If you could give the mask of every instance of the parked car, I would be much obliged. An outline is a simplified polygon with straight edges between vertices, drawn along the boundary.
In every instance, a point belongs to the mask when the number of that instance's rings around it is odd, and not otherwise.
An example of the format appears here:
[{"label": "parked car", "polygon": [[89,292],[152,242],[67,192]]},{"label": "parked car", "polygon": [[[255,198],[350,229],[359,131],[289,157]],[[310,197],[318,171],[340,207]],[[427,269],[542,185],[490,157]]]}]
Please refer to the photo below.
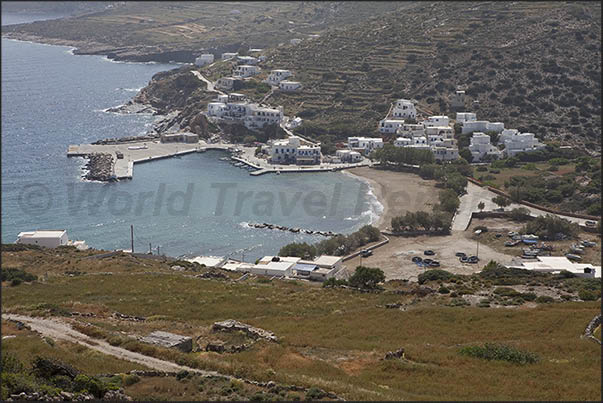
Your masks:
[{"label": "parked car", "polygon": [[467,255],[463,252],[457,252],[456,251],[455,256],[460,257],[464,257]]},{"label": "parked car", "polygon": [[508,235],[509,237],[513,237],[519,235],[517,232],[513,231],[509,232]]},{"label": "parked car", "polygon": [[427,265],[431,264],[432,263],[432,259],[429,259],[427,258],[423,260],[423,263]]},{"label": "parked car", "polygon": [[418,263],[422,262],[422,258],[418,256],[414,256],[412,259],[412,262],[417,263]]},{"label": "parked car", "polygon": [[430,262],[429,266],[432,267],[440,267],[440,263],[437,261],[434,260]]},{"label": "parked car", "polygon": [[424,253],[424,255],[431,256],[435,255],[435,252],[431,250],[425,250]]},{"label": "parked car", "polygon": [[585,220],[585,225],[589,227],[594,227],[598,224],[597,223],[596,221],[588,220],[586,222]]},{"label": "parked car", "polygon": [[513,247],[517,245],[522,241],[518,240],[514,240],[512,241],[506,241],[504,244],[504,246],[509,247]]},{"label": "parked car", "polygon": [[596,246],[596,242],[588,241],[582,241],[581,244],[585,247],[592,247]]},{"label": "parked car", "polygon": [[581,256],[569,253],[565,255],[569,260],[574,260],[579,261],[583,258]]},{"label": "parked car", "polygon": [[365,249],[360,252],[361,257],[368,257],[372,255],[373,254],[372,250]]},{"label": "parked car", "polygon": [[479,262],[479,258],[476,256],[470,256],[468,259],[468,263],[477,263]]},{"label": "parked car", "polygon": [[498,233],[496,235],[495,233],[495,238],[499,238],[503,235],[499,233]]}]

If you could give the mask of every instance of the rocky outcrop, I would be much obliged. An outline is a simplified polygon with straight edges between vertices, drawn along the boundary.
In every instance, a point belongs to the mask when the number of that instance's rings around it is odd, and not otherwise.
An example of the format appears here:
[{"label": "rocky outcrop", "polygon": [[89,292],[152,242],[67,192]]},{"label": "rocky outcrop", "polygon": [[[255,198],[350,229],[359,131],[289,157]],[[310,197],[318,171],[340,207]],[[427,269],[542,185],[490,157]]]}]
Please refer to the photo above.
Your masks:
[{"label": "rocky outcrop", "polygon": [[6,401],[96,401],[100,400],[115,401],[132,401],[132,398],[126,395],[122,389],[114,390],[108,391],[103,395],[102,399],[98,399],[90,393],[74,393],[62,391],[57,395],[50,395],[46,392],[36,392],[15,394],[11,395]]},{"label": "rocky outcrop", "polygon": [[592,319],[587,326],[584,333],[582,337],[588,338],[597,342],[602,345],[602,341],[594,336],[594,332],[597,327],[601,325],[602,320],[602,316],[603,315],[599,314]]},{"label": "rocky outcrop", "polygon": [[89,160],[86,166],[88,171],[83,177],[88,180],[105,181],[109,181],[114,176],[113,169],[113,165],[114,163],[112,155],[107,153],[100,153],[96,154],[92,154],[88,156]]},{"label": "rocky outcrop", "polygon": [[212,331],[217,332],[221,331],[228,332],[237,331],[241,331],[245,333],[250,337],[254,339],[262,339],[270,341],[277,342],[278,340],[276,336],[271,332],[245,324],[235,320],[230,319],[223,321],[219,322],[215,322],[212,327]]},{"label": "rocky outcrop", "polygon": [[404,348],[400,348],[399,350],[387,352],[383,359],[385,360],[400,359],[405,358],[404,356],[405,352]]},{"label": "rocky outcrop", "polygon": [[112,316],[117,319],[130,321],[141,322],[146,320],[146,318],[145,317],[133,316],[124,314],[117,312],[113,312]]}]

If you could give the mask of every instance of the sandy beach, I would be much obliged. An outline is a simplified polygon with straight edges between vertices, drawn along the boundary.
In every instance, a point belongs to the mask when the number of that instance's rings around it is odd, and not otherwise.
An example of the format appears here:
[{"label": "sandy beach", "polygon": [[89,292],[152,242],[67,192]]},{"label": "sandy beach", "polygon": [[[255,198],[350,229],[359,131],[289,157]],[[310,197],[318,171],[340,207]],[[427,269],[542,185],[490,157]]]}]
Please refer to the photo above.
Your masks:
[{"label": "sandy beach", "polygon": [[419,211],[421,210],[432,211],[433,205],[438,202],[438,190],[435,186],[435,181],[422,179],[418,175],[410,173],[381,170],[368,167],[362,167],[345,170],[345,172],[358,178],[368,183],[376,197],[383,207],[383,211],[375,224],[379,229],[384,230],[391,226],[391,219],[396,216],[404,214],[408,211]]}]

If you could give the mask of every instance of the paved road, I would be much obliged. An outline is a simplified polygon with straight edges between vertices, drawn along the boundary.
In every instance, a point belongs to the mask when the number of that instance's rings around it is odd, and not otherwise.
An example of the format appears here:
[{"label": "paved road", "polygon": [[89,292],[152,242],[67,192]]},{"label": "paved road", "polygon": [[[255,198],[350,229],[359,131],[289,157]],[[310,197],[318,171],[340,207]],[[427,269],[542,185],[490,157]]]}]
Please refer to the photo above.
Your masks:
[{"label": "paved road", "polygon": [[[468,227],[471,217],[472,212],[479,212],[478,205],[481,200],[485,205],[484,211],[491,211],[498,207],[491,199],[498,195],[484,187],[481,187],[469,181],[467,187],[467,193],[460,198],[460,205],[457,213],[453,220],[452,227],[452,231],[464,231]],[[529,210],[531,216],[535,217],[543,215],[551,214],[551,213],[535,208],[516,203],[513,203],[504,209],[511,210],[515,208],[525,208]],[[580,225],[585,225],[586,219],[578,218],[556,214],[559,217],[563,218]]]},{"label": "paved road", "polygon": [[228,378],[233,378],[214,371],[206,371],[192,368],[127,350],[119,347],[113,346],[102,340],[98,339],[94,339],[72,328],[69,324],[57,319],[46,319],[14,314],[2,314],[3,319],[10,319],[20,321],[30,326],[32,330],[41,334],[57,340],[62,340],[83,345],[93,350],[125,360],[138,363],[152,369],[167,372],[177,372],[183,370],[200,374],[204,376],[222,376]]},{"label": "paved road", "polygon": [[217,92],[222,95],[226,95],[225,93],[215,88],[213,83],[207,79],[198,71],[193,70],[192,73],[194,75],[200,80],[206,83],[207,85],[207,91],[213,92],[211,91],[213,91]]}]

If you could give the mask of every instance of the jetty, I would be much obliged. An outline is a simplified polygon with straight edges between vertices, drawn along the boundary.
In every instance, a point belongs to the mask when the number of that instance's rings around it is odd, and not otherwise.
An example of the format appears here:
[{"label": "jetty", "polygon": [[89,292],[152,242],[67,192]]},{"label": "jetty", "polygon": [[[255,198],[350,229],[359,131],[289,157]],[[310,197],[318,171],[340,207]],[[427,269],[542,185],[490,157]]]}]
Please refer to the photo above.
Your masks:
[{"label": "jetty", "polygon": [[283,226],[274,224],[266,223],[250,223],[246,224],[251,228],[275,230],[286,231],[294,233],[300,233],[312,235],[319,235],[327,237],[332,237],[340,235],[331,231],[324,231],[304,229],[300,228]]}]

